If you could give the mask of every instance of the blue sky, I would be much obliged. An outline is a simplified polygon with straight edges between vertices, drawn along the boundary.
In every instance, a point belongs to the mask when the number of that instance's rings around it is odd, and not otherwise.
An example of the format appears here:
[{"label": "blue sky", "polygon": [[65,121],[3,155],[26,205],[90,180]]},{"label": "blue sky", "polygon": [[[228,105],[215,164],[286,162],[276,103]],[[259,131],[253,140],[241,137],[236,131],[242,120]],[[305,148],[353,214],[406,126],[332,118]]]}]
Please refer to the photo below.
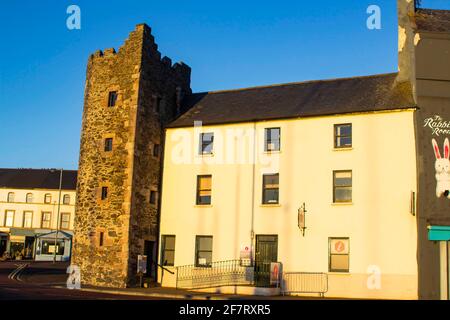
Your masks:
[{"label": "blue sky", "polygon": [[[174,62],[183,61],[192,67],[192,87],[195,92],[307,80],[354,76],[397,71],[397,21],[395,0],[323,0],[317,1],[295,0],[264,1],[260,0],[223,1],[103,0],[36,0],[32,1],[2,1],[0,5],[0,132],[0,167],[52,167],[77,168],[86,63],[89,54],[96,50],[113,47],[118,48],[138,23],[145,22],[151,27],[162,54],[171,57]],[[380,5],[382,12],[382,30],[369,31],[366,27],[366,8],[372,4]],[[81,7],[81,30],[67,30],[66,25],[66,9],[71,3]],[[450,0],[423,0],[423,7],[450,9]]]}]

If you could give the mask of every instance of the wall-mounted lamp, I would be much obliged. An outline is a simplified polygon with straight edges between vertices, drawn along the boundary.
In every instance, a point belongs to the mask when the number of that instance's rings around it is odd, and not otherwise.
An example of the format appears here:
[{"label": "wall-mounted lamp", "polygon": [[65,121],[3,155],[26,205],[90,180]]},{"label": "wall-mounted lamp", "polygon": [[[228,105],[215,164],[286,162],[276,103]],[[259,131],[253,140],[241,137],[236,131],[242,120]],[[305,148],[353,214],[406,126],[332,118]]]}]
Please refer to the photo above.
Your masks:
[{"label": "wall-mounted lamp", "polygon": [[301,231],[303,236],[305,236],[305,235],[306,226],[305,215],[307,212],[305,203],[303,203],[301,207],[298,210],[298,226]]}]

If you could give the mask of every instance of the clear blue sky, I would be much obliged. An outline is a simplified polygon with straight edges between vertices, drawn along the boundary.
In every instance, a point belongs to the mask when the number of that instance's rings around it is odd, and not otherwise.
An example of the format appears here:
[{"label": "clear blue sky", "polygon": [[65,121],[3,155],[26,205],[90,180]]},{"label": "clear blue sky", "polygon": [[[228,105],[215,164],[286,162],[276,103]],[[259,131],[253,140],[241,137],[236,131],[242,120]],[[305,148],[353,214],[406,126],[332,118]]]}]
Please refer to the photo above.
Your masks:
[{"label": "clear blue sky", "polygon": [[[299,0],[257,1],[249,0],[203,1],[123,0],[97,1],[79,0],[36,0],[32,1],[0,1],[0,167],[52,167],[77,168],[86,62],[89,54],[98,49],[113,47],[118,48],[137,23],[145,22],[151,27],[162,54],[171,57],[173,61],[183,61],[192,67],[192,87],[195,92],[307,80],[364,75],[397,71],[397,21],[395,0],[327,0],[313,1]],[[382,10],[382,30],[371,31],[366,28],[366,9],[371,4],[378,4]],[[81,7],[81,30],[69,31],[66,27],[66,9],[72,3]],[[423,7],[450,9],[450,0],[423,0]]]}]

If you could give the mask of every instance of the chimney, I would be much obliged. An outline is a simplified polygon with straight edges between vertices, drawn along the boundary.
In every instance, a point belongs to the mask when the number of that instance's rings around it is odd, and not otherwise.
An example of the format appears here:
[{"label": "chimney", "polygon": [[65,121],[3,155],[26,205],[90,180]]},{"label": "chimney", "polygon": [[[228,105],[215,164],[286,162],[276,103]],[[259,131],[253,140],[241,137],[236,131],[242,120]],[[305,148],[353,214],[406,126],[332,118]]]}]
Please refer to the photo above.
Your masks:
[{"label": "chimney", "polygon": [[410,81],[414,91],[415,88],[415,48],[414,39],[415,35],[413,26],[414,24],[414,17],[416,6],[416,0],[397,0],[398,20],[398,67],[399,73],[397,79],[398,82],[403,82]]}]

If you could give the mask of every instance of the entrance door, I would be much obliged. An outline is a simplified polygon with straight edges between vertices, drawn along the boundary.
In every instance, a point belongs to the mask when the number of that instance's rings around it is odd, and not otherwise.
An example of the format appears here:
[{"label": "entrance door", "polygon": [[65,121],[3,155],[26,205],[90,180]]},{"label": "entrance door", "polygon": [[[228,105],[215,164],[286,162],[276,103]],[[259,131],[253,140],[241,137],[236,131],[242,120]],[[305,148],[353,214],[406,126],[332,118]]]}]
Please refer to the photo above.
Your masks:
[{"label": "entrance door", "polygon": [[270,286],[270,266],[271,262],[277,262],[278,235],[257,235],[256,238],[255,268],[255,285],[259,287],[266,287]]},{"label": "entrance door", "polygon": [[155,249],[155,241],[147,241],[147,239],[144,243],[144,253],[147,257],[147,264],[146,268],[147,270],[146,276],[152,278],[152,280],[156,280],[156,269],[154,261],[154,256],[155,252],[154,247]]},{"label": "entrance door", "polygon": [[5,237],[0,237],[0,257],[3,256],[3,255],[7,248],[7,238]]}]

